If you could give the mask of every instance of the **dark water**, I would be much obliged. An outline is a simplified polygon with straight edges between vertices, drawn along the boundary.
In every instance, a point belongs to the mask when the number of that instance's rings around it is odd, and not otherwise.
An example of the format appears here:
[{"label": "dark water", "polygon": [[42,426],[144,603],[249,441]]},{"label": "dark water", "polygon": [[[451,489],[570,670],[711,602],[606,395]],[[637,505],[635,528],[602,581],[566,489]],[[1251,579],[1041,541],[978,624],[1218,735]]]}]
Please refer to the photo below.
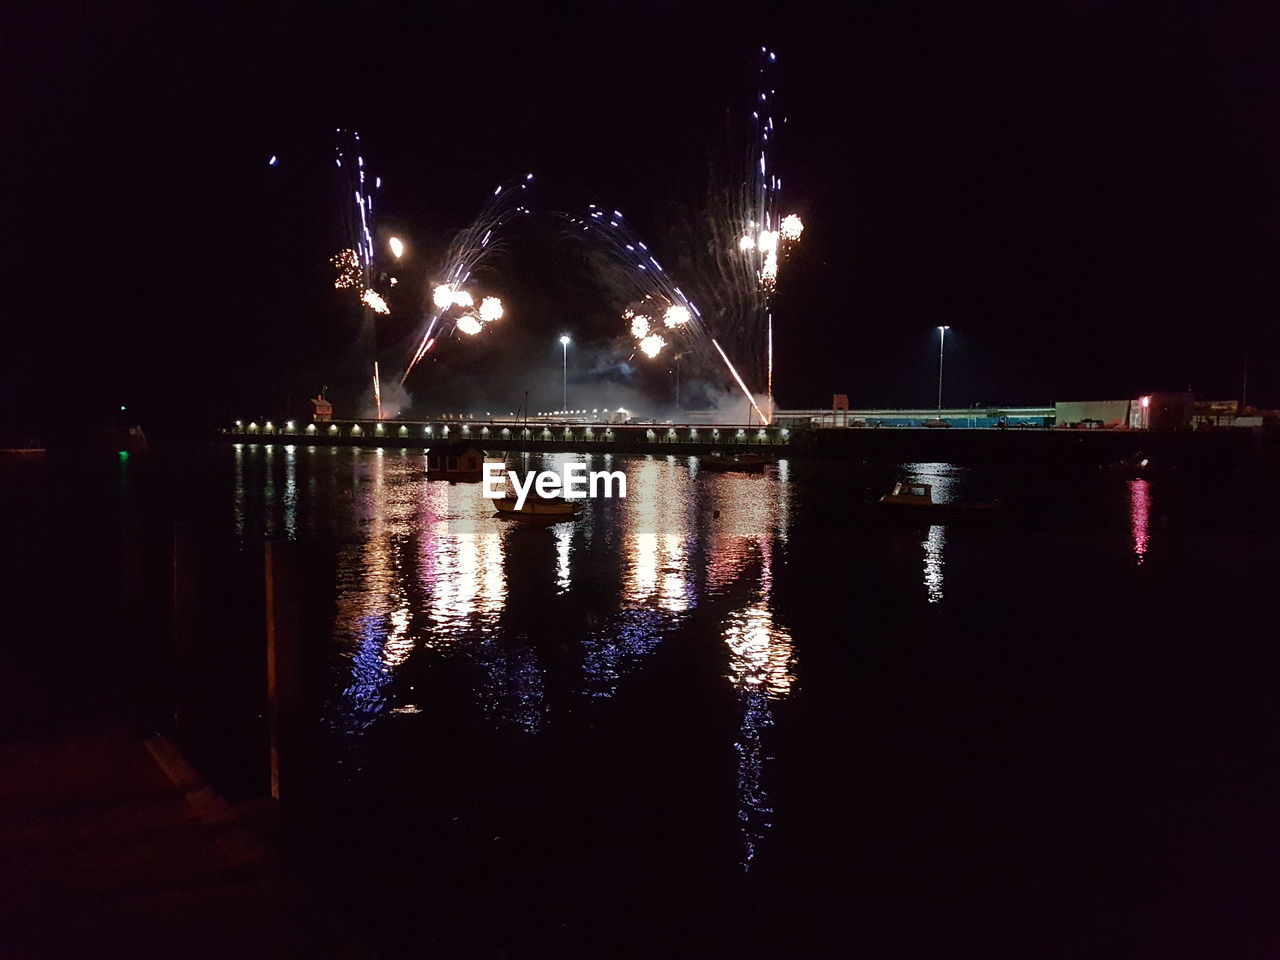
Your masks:
[{"label": "dark water", "polygon": [[[240,799],[261,792],[261,542],[271,537],[297,540],[307,685],[306,782],[295,819],[305,871],[378,948],[391,956],[1274,956],[1280,947],[1280,666],[1274,612],[1277,513],[1268,485],[1242,478],[985,471],[944,464],[865,465],[783,461],[763,475],[699,474],[688,458],[593,458],[592,467],[626,470],[628,499],[592,502],[576,521],[541,528],[494,518],[476,486],[425,481],[421,455],[402,451],[245,446],[199,448],[86,470],[57,463],[4,474],[8,577],[9,732],[111,720],[170,722],[225,792]],[[1004,520],[938,525],[880,518],[872,501],[902,476],[933,482],[936,497],[1000,494],[1008,503]],[[169,542],[174,520],[190,521],[197,573],[199,674],[170,661]],[[198,691],[172,721],[173,690]]]}]

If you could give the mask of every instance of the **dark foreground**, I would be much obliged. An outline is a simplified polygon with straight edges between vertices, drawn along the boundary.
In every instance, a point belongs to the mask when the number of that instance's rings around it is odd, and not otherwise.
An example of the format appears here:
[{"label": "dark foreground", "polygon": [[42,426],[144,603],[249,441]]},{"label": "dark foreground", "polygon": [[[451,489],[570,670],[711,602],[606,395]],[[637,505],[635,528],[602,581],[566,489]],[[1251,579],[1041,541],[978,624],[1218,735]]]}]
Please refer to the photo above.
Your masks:
[{"label": "dark foreground", "polygon": [[[297,540],[310,724],[298,754],[306,769],[291,819],[296,864],[369,942],[389,956],[1273,956],[1280,945],[1280,739],[1272,597],[1277,509],[1265,484],[1233,472],[1131,478],[1114,472],[786,462],[763,476],[699,476],[685,458],[617,458],[632,483],[627,501],[594,504],[576,525],[536,529],[493,520],[470,488],[423,481],[420,455],[387,450],[201,447],[87,469],[54,463],[5,478],[5,527],[24,562],[5,582],[10,666],[0,703],[10,736],[118,722],[166,727],[233,801],[264,793],[261,685],[261,541]],[[871,502],[899,476],[926,478],[942,493],[1003,496],[1009,516],[998,524],[938,525],[880,520]],[[184,663],[171,662],[170,547],[174,520],[193,524],[200,615],[184,627]]]}]

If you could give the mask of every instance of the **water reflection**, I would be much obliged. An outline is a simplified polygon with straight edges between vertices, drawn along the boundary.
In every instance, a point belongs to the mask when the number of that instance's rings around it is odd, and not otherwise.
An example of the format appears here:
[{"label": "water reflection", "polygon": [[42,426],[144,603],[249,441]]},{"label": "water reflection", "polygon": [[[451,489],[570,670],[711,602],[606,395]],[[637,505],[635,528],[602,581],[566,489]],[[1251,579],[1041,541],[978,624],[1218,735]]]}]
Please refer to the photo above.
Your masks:
[{"label": "water reflection", "polygon": [[386,687],[393,681],[395,670],[407,659],[414,645],[410,632],[411,616],[400,556],[413,529],[414,501],[406,492],[411,466],[404,458],[394,458],[389,467],[386,452],[379,447],[371,456],[355,460],[352,488],[352,509],[364,534],[360,541],[346,544],[339,553],[337,611],[334,630],[338,636],[356,638],[350,653],[352,679],[342,694],[341,726],[349,733],[367,728],[387,707]]},{"label": "water reflection", "polygon": [[297,484],[296,480],[297,462],[297,453],[295,445],[288,445],[284,447],[285,457],[285,491],[283,504],[285,533],[286,537],[291,540],[297,539]]},{"label": "water reflection", "polygon": [[1130,520],[1132,548],[1138,566],[1144,562],[1148,550],[1151,501],[1149,481],[1143,479],[1129,480],[1130,502]]},{"label": "water reflection", "polygon": [[794,649],[789,631],[775,623],[772,599],[773,581],[773,540],[762,536],[754,545],[759,554],[760,568],[758,588],[748,604],[730,614],[724,626],[723,638],[730,651],[728,678],[739,692],[740,722],[734,747],[738,757],[737,783],[739,828],[742,842],[741,867],[749,870],[767,832],[773,825],[773,806],[764,785],[766,752],[764,734],[773,723],[772,701],[786,696],[793,687]]},{"label": "water reflection", "polygon": [[665,630],[673,629],[696,604],[696,586],[690,576],[690,552],[695,542],[696,493],[687,464],[673,457],[660,459],[649,457],[627,464],[627,498],[615,502],[621,539],[616,541],[622,557],[620,609],[585,640],[583,655],[583,694],[597,699],[616,696],[621,679],[659,645]]},{"label": "water reflection", "polygon": [[246,489],[244,472],[245,450],[244,443],[235,443],[233,450],[234,476],[233,481],[233,522],[234,532],[237,537],[244,537],[246,529]]},{"label": "water reflection", "polygon": [[945,527],[940,525],[931,525],[922,546],[924,550],[924,571],[923,580],[929,603],[939,603],[943,598],[943,565],[943,549],[945,545]]},{"label": "water reflection", "polygon": [[[263,534],[279,528],[288,536],[312,531],[323,514],[335,538],[335,607],[331,631],[342,676],[326,712],[356,771],[379,740],[425,724],[467,725],[467,718],[441,713],[468,704],[488,727],[537,736],[548,729],[547,618],[580,618],[579,655],[551,660],[569,673],[564,691],[591,699],[620,697],[629,674],[644,667],[666,637],[708,630],[723,643],[713,663],[736,694],[736,805],[744,868],[751,865],[775,819],[768,784],[770,735],[778,702],[794,691],[796,655],[790,631],[779,619],[774,599],[774,575],[784,547],[792,490],[785,473],[698,475],[696,462],[686,458],[594,458],[588,469],[623,468],[628,474],[628,498],[590,503],[576,522],[539,527],[498,519],[476,485],[427,480],[421,455],[391,450],[287,448],[275,457],[283,472],[273,483],[267,447],[255,476],[252,451],[235,451],[235,531],[257,524]],[[524,456],[523,467],[553,469],[559,459]],[[253,510],[255,496],[272,496],[283,491],[274,509]],[[452,694],[445,702],[420,692],[442,682]]]}]

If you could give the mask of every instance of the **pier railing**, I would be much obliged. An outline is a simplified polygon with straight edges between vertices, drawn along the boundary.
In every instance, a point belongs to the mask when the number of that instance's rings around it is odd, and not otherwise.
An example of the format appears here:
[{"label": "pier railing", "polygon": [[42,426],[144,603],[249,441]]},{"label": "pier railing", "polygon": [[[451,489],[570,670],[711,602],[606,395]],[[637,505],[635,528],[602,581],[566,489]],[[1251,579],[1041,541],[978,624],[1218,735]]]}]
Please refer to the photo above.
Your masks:
[{"label": "pier railing", "polygon": [[389,420],[342,420],[314,422],[239,421],[222,432],[229,439],[263,443],[304,442],[350,445],[428,447],[435,445],[467,445],[543,449],[590,446],[610,448],[642,446],[646,448],[680,446],[707,448],[792,447],[804,432],[781,426],[739,425],[716,426],[656,423],[637,424],[518,422],[468,420],[445,420],[408,422]]}]

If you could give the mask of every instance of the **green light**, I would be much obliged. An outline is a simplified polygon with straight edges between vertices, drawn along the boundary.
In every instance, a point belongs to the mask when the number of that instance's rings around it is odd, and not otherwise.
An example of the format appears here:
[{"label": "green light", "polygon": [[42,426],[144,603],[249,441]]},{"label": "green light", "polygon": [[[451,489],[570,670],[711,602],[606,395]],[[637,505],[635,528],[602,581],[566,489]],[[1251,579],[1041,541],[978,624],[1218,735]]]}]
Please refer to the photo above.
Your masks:
[{"label": "green light", "polygon": [[127,450],[118,450],[118,457],[121,461],[125,461],[129,459],[129,454]]},{"label": "green light", "polygon": [[120,407],[120,412],[124,412],[126,411],[126,407],[123,403]]}]

